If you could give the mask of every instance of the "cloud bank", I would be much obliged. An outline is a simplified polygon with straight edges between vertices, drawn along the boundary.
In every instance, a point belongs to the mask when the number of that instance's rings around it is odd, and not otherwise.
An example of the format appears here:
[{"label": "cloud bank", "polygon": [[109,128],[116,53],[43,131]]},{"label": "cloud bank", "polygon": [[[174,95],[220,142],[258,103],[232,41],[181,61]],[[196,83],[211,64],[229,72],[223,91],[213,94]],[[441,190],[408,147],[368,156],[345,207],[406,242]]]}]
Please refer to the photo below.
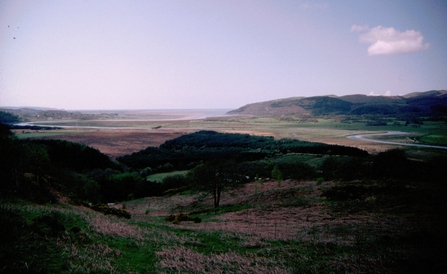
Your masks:
[{"label": "cloud bank", "polygon": [[391,91],[386,91],[383,95],[379,94],[377,94],[373,91],[372,90],[369,94],[369,96],[391,96]]},{"label": "cloud bank", "polygon": [[420,32],[413,30],[408,30],[401,32],[391,27],[387,28],[380,26],[372,28],[365,26],[353,25],[351,28],[351,32],[356,31],[362,32],[363,31],[367,31],[359,36],[359,42],[370,44],[367,51],[369,56],[376,55],[385,55],[406,53],[425,50],[429,47],[429,43],[423,43],[423,37]]}]

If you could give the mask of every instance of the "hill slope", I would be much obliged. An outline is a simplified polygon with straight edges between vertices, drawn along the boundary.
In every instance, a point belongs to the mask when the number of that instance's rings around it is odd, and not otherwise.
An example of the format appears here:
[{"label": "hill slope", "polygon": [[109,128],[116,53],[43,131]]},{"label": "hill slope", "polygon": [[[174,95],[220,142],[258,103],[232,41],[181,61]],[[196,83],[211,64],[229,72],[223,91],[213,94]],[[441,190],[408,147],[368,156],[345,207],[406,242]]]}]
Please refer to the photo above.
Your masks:
[{"label": "hill slope", "polygon": [[447,114],[447,90],[433,90],[431,91],[411,93],[403,96],[370,96],[358,94],[342,96],[338,97],[333,95],[327,96],[303,97],[295,97],[256,103],[249,104],[227,113],[231,114],[239,114],[261,116],[292,115],[302,116],[315,115],[313,116],[330,115],[362,115],[366,114],[373,115],[397,115],[424,116],[443,115]]}]

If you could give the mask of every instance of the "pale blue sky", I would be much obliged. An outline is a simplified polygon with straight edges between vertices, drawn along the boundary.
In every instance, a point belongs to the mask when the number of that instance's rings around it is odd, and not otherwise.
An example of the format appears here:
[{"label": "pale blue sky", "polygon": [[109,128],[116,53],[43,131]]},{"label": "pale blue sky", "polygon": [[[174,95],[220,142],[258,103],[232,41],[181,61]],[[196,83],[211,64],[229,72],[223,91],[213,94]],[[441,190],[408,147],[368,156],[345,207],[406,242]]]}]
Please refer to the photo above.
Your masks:
[{"label": "pale blue sky", "polygon": [[80,0],[0,0],[0,106],[32,106],[77,109],[237,108],[245,104],[281,98],[303,96],[360,94],[397,95],[418,91],[447,88],[447,0],[341,0],[337,1],[239,0],[118,1]]}]

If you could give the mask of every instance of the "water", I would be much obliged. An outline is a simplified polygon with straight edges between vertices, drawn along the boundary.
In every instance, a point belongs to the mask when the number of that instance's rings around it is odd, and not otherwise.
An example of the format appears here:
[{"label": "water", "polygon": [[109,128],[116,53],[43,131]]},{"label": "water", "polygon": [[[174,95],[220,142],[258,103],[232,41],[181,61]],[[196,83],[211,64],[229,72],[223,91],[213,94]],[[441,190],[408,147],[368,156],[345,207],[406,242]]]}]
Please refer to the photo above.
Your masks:
[{"label": "water", "polygon": [[350,139],[354,140],[370,142],[374,142],[378,143],[395,145],[408,146],[421,147],[430,148],[443,149],[447,149],[447,147],[443,146],[428,145],[420,144],[403,143],[386,141],[368,138],[368,137],[377,136],[401,135],[410,134],[406,132],[394,131],[389,131],[391,132],[381,133],[369,134],[365,134],[351,135],[346,137]]},{"label": "water", "polygon": [[53,127],[69,129],[71,128],[98,129],[112,129],[127,128],[138,129],[139,127],[114,126],[100,125],[101,126],[91,125],[85,125],[88,124],[114,122],[120,121],[123,122],[154,122],[158,121],[163,122],[170,121],[197,120],[215,117],[235,116],[226,113],[232,109],[156,109],[154,110],[93,110],[77,111],[83,114],[90,114],[98,117],[95,119],[80,120],[74,119],[52,120],[46,120],[30,122],[24,122],[15,124],[19,126],[34,126]]}]

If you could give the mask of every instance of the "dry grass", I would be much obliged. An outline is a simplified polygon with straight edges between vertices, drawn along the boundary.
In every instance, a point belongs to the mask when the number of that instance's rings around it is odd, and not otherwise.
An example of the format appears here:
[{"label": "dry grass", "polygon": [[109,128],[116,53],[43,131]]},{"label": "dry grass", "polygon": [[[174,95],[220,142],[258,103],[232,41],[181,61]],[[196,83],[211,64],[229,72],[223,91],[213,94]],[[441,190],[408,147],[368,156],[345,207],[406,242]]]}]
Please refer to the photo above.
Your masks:
[{"label": "dry grass", "polygon": [[106,130],[86,131],[82,131],[78,133],[69,133],[61,135],[43,137],[43,139],[55,139],[81,143],[88,145],[101,151],[101,152],[114,158],[125,155],[128,155],[146,148],[149,146],[158,146],[168,140],[176,138],[189,131],[182,130],[153,130],[131,129],[108,129]]},{"label": "dry grass", "polygon": [[[392,220],[365,212],[360,212],[338,216],[329,208],[324,199],[320,197],[322,190],[333,186],[334,182],[326,182],[319,186],[314,182],[285,181],[279,186],[274,180],[262,183],[249,183],[239,189],[223,193],[221,207],[236,205],[254,205],[250,208],[220,213],[211,216],[203,215],[207,220],[200,223],[184,222],[175,225],[168,222],[161,224],[168,227],[192,230],[230,232],[243,237],[249,237],[258,243],[263,240],[292,240],[310,242],[316,241],[324,243],[332,242],[338,244],[353,245],[357,237],[351,231],[351,227],[368,227],[372,230],[387,230],[403,221],[397,218]],[[197,194],[188,196],[176,195],[168,198],[158,197],[150,197],[139,200],[135,203],[128,203],[126,208],[132,213],[133,219],[139,222],[157,222],[155,218],[181,212],[186,214],[212,208],[212,200],[210,195],[198,204],[197,200],[201,195]]]},{"label": "dry grass", "polygon": [[113,217],[97,215],[98,216],[89,216],[86,218],[90,225],[91,230],[97,233],[110,236],[124,237],[129,238],[133,238],[137,240],[143,240],[144,236],[144,231],[141,227],[131,225],[125,222],[119,220]]},{"label": "dry grass", "polygon": [[0,206],[5,209],[24,212],[38,216],[50,215],[54,213],[58,213],[68,218],[70,216],[76,216],[87,223],[90,231],[99,235],[103,235],[115,237],[120,237],[131,238],[137,240],[143,240],[147,233],[145,229],[131,224],[127,221],[113,216],[107,216],[82,206],[67,206],[63,207],[38,205],[25,205],[25,206],[13,204],[4,204]]},{"label": "dry grass", "polygon": [[62,240],[59,239],[57,244],[68,261],[68,273],[88,273],[96,271],[106,271],[109,273],[118,273],[117,267],[112,265],[113,259],[121,256],[121,252],[117,249],[113,249],[104,244],[97,243],[84,247],[71,243],[70,244],[69,235]]},{"label": "dry grass", "polygon": [[187,248],[180,246],[176,247],[164,248],[155,254],[161,259],[158,266],[171,272],[186,273],[291,273],[284,268],[280,267],[280,263],[276,261],[273,262],[265,258],[255,256],[254,254],[248,254],[244,256],[231,252],[220,254],[216,254],[204,255]]}]

